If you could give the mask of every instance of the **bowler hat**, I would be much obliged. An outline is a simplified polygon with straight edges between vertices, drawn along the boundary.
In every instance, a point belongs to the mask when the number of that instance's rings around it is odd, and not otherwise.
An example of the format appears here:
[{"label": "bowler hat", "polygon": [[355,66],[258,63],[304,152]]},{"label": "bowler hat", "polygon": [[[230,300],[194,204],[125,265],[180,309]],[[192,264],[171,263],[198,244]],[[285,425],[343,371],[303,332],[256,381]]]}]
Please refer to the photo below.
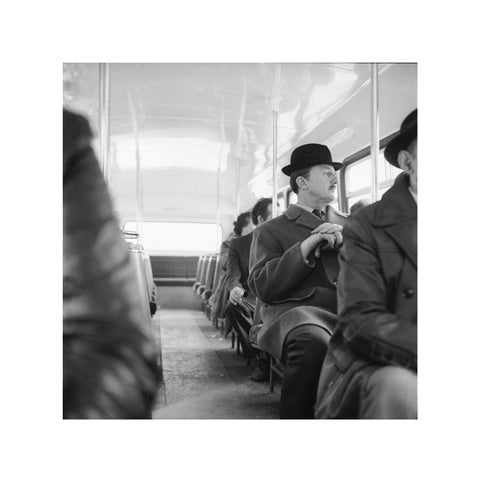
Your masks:
[{"label": "bowler hat", "polygon": [[388,162],[398,168],[398,154],[400,150],[407,149],[409,145],[417,136],[417,109],[415,109],[402,122],[399,134],[392,139],[387,145],[384,152],[384,156]]},{"label": "bowler hat", "polygon": [[311,143],[300,146],[293,150],[290,159],[290,164],[282,168],[282,172],[289,176],[292,172],[321,164],[331,165],[336,170],[343,168],[343,164],[338,162],[333,162],[331,153],[328,147],[324,145]]}]

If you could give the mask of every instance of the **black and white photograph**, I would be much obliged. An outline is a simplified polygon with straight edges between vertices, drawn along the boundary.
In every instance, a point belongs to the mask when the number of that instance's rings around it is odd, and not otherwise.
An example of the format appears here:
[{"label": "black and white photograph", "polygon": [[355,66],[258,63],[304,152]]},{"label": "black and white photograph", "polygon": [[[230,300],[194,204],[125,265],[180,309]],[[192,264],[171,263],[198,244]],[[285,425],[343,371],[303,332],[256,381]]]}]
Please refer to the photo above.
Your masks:
[{"label": "black and white photograph", "polygon": [[64,302],[64,385],[63,412],[65,418],[280,419],[344,418],[417,419],[417,63],[270,63],[64,64],[63,162]]},{"label": "black and white photograph", "polygon": [[480,260],[476,214],[480,173],[477,149],[480,105],[477,14],[472,1],[426,3],[368,0],[364,2],[179,0],[175,2],[135,1],[34,2],[27,0],[0,6],[2,50],[1,100],[4,311],[2,337],[2,460],[0,478],[7,481],[66,480],[70,482],[153,480],[241,482],[248,478],[282,482],[324,479],[346,482],[450,480],[475,481],[480,475],[477,464],[480,392],[478,388],[478,300]]}]

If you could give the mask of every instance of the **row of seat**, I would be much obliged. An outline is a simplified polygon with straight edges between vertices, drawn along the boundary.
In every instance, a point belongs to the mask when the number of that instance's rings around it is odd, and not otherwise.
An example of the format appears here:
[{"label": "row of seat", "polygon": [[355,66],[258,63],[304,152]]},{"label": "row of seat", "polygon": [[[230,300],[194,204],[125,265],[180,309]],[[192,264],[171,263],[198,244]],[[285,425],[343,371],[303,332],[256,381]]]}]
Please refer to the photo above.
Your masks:
[{"label": "row of seat", "polygon": [[[154,281],[151,261],[149,255],[145,252],[143,247],[140,242],[138,233],[131,231],[122,231],[122,238],[126,243],[128,248],[131,261],[134,267],[137,285],[140,292],[141,297],[144,301],[142,307],[145,321],[152,330],[151,318],[158,309],[156,286]],[[157,367],[159,374],[160,382],[163,382],[163,369],[161,345],[159,343],[157,354]]]}]

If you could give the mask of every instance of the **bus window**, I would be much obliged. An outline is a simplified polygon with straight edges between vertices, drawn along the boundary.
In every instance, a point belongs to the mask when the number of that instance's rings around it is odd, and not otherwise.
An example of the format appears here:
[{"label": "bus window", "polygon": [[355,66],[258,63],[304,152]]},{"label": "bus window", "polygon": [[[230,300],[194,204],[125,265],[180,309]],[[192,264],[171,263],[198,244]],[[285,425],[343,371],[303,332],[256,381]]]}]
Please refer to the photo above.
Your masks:
[{"label": "bus window", "polygon": [[[197,253],[212,252],[218,249],[218,240],[222,239],[222,227],[212,223],[159,222],[145,221],[139,223],[140,241],[144,248],[148,252],[172,252]],[[127,221],[124,226],[124,230],[129,231],[135,231],[138,224],[134,221]]]},{"label": "bus window", "polygon": [[[345,177],[347,206],[348,212],[353,204],[359,200],[365,198],[371,201],[371,158],[368,156],[346,167]],[[391,165],[385,160],[383,150],[379,153],[378,166],[378,181],[379,185],[378,196],[379,199],[393,184],[395,179],[401,170]]]}]

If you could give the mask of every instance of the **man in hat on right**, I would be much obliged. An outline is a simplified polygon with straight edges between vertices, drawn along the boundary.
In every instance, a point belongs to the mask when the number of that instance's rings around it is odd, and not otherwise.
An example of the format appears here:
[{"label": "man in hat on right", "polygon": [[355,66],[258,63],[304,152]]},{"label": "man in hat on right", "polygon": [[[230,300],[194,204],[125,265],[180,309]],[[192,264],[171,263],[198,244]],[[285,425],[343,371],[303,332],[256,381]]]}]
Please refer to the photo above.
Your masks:
[{"label": "man in hat on right", "polygon": [[417,419],[417,110],[413,110],[403,121],[398,135],[390,141],[385,150],[385,157],[389,163],[403,170],[390,190],[385,193],[380,201],[362,209],[345,224],[343,231],[343,245],[340,251],[340,272],[338,282],[338,324],[331,339],[320,377],[315,413],[315,418]]}]

